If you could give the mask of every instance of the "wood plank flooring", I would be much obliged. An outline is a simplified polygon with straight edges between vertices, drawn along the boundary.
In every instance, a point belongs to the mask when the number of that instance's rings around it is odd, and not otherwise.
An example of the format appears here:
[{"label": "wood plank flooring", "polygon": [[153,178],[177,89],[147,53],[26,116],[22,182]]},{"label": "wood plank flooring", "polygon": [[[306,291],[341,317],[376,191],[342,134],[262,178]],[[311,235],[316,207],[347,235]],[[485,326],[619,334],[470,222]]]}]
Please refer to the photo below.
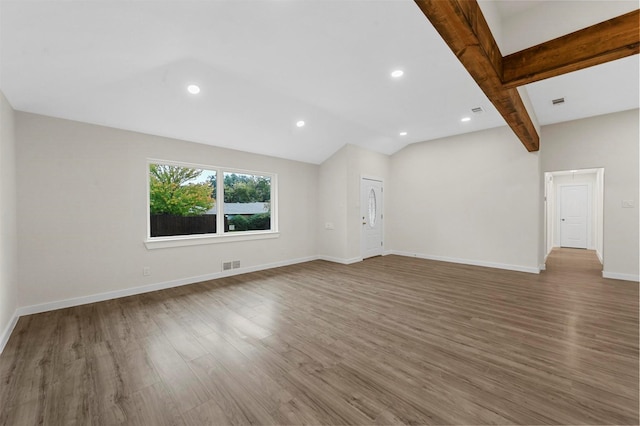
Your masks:
[{"label": "wood plank flooring", "polygon": [[21,318],[0,360],[0,425],[66,425],[389,424],[638,424],[638,283],[601,279],[599,263],[591,251],[564,249],[555,251],[548,260],[546,272],[536,275],[394,256],[374,258],[349,266],[317,261]]}]

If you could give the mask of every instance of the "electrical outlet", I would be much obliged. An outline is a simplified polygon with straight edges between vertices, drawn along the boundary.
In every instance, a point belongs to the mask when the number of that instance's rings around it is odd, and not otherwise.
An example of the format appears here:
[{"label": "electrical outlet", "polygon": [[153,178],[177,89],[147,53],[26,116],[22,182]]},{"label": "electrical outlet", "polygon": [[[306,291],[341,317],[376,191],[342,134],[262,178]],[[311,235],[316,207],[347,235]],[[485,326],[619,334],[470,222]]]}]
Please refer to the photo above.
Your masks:
[{"label": "electrical outlet", "polygon": [[149,276],[151,275],[151,271],[150,267],[143,267],[143,276]]},{"label": "electrical outlet", "polygon": [[232,269],[232,262],[223,262],[223,271],[230,270]]},{"label": "electrical outlet", "polygon": [[232,267],[234,269],[236,269],[240,268],[240,261],[238,260],[234,261],[233,260]]},{"label": "electrical outlet", "polygon": [[634,200],[622,200],[622,208],[633,208],[634,206]]}]

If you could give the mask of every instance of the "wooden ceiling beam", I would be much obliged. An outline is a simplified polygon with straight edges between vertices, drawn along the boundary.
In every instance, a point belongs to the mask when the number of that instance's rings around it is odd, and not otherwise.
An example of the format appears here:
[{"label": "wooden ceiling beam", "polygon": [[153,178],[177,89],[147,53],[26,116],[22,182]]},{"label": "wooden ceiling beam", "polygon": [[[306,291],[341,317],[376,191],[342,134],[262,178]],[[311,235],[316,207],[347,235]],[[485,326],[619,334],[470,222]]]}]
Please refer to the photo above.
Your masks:
[{"label": "wooden ceiling beam", "polygon": [[539,136],[516,87],[505,87],[502,83],[503,65],[502,56],[476,0],[414,0],[422,11],[502,116],[529,152],[539,150]]},{"label": "wooden ceiling beam", "polygon": [[515,87],[619,59],[640,53],[640,11],[636,10],[628,13],[555,39],[506,56],[502,60],[502,82],[507,87]]}]

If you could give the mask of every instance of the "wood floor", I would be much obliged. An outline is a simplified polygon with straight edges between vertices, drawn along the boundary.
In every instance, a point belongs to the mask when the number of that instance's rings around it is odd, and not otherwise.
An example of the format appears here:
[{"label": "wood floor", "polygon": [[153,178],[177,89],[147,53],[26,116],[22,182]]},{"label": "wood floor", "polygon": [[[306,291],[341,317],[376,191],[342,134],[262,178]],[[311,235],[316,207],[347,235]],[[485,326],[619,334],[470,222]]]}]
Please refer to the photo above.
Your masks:
[{"label": "wood floor", "polygon": [[600,279],[600,266],[592,251],[562,249],[551,254],[546,272],[536,275],[392,256],[374,258],[349,266],[318,261],[21,318],[0,360],[0,425],[64,425],[349,424],[638,424],[638,283]]}]

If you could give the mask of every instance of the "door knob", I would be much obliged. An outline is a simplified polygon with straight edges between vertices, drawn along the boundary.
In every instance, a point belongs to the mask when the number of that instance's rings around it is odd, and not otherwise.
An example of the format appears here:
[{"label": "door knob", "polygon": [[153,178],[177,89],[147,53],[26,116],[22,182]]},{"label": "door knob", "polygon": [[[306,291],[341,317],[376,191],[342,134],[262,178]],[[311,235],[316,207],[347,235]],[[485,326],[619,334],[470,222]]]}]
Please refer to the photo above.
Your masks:
[{"label": "door knob", "polygon": [[562,220],[561,218],[561,221],[565,221],[564,217]]}]

